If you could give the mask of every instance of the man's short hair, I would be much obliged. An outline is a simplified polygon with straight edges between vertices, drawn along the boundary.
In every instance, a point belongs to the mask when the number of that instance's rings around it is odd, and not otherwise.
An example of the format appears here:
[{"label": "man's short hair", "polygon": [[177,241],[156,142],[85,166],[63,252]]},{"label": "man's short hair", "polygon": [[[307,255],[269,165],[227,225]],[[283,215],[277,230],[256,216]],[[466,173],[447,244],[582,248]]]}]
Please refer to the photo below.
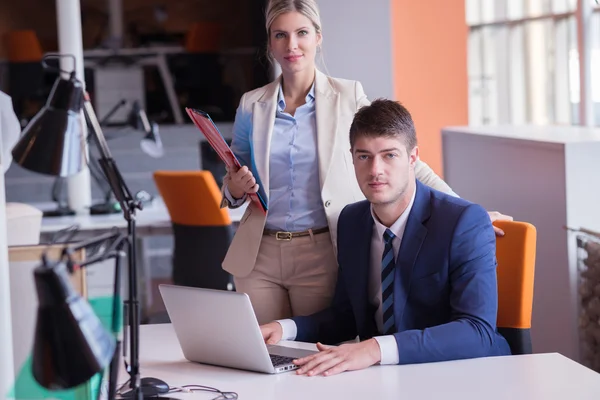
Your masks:
[{"label": "man's short hair", "polygon": [[352,150],[358,137],[395,137],[403,139],[409,153],[417,144],[416,134],[413,121],[410,112],[403,105],[398,102],[386,99],[376,99],[370,105],[362,107],[355,115],[350,128],[350,143]]}]

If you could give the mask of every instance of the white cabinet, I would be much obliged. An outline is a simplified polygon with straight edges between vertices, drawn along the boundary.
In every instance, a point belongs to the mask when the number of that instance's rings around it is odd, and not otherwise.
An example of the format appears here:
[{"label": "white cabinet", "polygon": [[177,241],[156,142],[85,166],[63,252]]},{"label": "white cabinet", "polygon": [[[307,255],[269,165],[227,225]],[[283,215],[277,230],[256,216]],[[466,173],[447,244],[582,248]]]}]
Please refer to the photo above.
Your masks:
[{"label": "white cabinet", "polygon": [[533,352],[558,352],[574,360],[579,360],[577,321],[577,273],[576,244],[573,236],[564,227],[585,228],[600,232],[600,129],[569,126],[498,126],[494,127],[449,127],[442,130],[444,169],[444,177],[454,191],[464,198],[480,204],[488,210],[494,210],[511,215],[517,220],[529,222],[536,226],[538,234],[532,324]]}]

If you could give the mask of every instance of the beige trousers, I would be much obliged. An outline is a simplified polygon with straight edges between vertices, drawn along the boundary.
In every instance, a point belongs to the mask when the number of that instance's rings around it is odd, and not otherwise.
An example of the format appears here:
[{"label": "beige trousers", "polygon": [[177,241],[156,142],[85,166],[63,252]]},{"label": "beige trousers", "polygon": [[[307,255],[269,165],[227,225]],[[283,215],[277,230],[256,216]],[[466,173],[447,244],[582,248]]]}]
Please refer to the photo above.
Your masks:
[{"label": "beige trousers", "polygon": [[283,241],[271,236],[263,236],[259,250],[254,270],[244,278],[234,277],[236,291],[248,294],[260,325],[279,319],[307,315],[320,311],[329,306],[332,299],[337,277],[337,261],[335,257],[330,234],[326,233],[295,238],[290,241]]}]

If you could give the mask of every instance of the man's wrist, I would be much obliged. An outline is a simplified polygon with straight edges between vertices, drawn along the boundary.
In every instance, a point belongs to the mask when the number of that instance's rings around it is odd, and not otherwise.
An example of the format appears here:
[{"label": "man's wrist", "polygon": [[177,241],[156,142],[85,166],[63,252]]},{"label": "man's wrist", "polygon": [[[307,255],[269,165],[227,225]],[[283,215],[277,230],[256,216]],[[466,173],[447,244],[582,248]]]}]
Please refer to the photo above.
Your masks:
[{"label": "man's wrist", "polygon": [[368,339],[371,343],[371,352],[372,356],[375,361],[374,363],[380,363],[382,358],[382,353],[381,348],[379,342],[374,338]]}]

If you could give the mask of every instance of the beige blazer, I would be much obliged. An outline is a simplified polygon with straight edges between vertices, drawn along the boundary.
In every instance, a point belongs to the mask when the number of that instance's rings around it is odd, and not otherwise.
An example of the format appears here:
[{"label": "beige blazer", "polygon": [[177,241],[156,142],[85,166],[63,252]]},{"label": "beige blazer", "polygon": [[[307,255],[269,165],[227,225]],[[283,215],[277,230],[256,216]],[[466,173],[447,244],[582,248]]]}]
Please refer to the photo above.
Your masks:
[{"label": "beige blazer", "polygon": [[[317,70],[315,80],[315,95],[317,138],[317,148],[321,194],[333,243],[335,249],[337,232],[337,219],[345,205],[365,199],[356,181],[350,149],[349,131],[354,115],[359,108],[369,104],[361,84],[356,81],[332,78]],[[259,177],[268,202],[269,182],[270,145],[275,121],[277,98],[281,81],[281,76],[270,84],[244,94],[240,102],[238,113],[251,114],[252,128],[251,140],[253,149],[251,164],[256,166],[254,173]],[[251,202],[242,218],[222,265],[225,270],[238,277],[246,277],[253,269],[262,239],[266,216]],[[424,163],[418,162],[416,169],[417,178],[439,190],[450,192],[450,188]],[[226,175],[224,182],[229,181]]]}]

